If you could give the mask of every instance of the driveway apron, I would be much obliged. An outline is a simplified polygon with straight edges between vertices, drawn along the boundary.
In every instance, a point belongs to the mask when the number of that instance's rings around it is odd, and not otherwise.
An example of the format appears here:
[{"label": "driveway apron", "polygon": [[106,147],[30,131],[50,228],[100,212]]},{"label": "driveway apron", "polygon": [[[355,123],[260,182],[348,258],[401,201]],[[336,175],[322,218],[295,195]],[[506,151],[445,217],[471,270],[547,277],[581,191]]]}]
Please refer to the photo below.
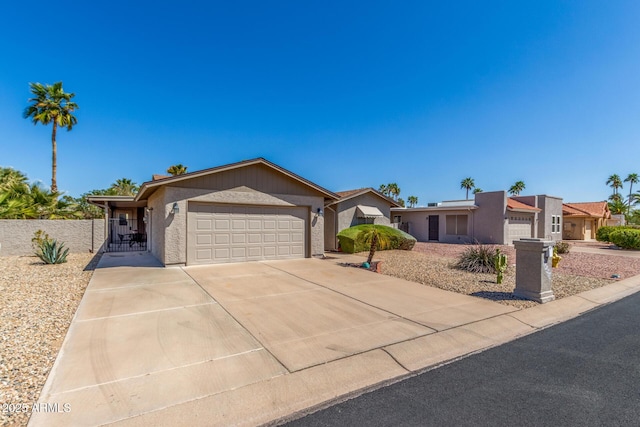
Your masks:
[{"label": "driveway apron", "polygon": [[[487,319],[492,325],[513,309],[505,306],[341,265],[335,260],[301,259],[163,269],[149,254],[119,260],[105,254],[92,278],[41,395],[40,402],[70,407],[70,412],[32,414],[30,425],[137,425],[185,422],[191,425],[238,424],[260,423],[361,388],[405,374],[425,360],[425,349],[438,354],[441,348],[454,353],[462,339],[491,345],[471,324]],[[194,412],[183,418],[187,407]]]}]

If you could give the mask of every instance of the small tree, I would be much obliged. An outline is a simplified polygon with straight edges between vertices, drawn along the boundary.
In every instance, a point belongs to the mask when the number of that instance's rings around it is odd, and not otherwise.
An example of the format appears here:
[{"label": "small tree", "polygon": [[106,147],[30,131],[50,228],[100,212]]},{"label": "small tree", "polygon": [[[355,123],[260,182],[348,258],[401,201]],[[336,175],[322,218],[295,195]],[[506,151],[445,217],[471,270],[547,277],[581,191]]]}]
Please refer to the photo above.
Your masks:
[{"label": "small tree", "polygon": [[382,234],[374,224],[371,228],[364,231],[361,237],[365,243],[365,244],[369,245],[370,249],[369,254],[367,259],[367,263],[371,264],[375,253],[377,249],[383,250],[391,246],[391,241],[387,235],[383,233]]},{"label": "small tree", "polygon": [[414,196],[409,196],[407,199],[407,201],[409,205],[409,207],[414,207],[417,205],[418,201],[418,197]]},{"label": "small tree", "polygon": [[483,192],[483,190],[484,189],[478,187],[474,188],[474,189],[472,193],[475,194]]}]

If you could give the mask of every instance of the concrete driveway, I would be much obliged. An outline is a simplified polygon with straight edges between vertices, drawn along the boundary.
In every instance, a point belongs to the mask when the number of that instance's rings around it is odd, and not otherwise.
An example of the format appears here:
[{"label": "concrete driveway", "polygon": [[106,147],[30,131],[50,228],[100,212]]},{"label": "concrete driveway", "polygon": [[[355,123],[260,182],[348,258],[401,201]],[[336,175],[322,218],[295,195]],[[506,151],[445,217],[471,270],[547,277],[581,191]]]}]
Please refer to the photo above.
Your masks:
[{"label": "concrete driveway", "polygon": [[[141,254],[124,258],[106,254],[94,273],[39,400],[61,411],[33,413],[30,425],[196,425],[261,424],[336,398],[517,337],[546,326],[568,310],[546,303],[543,312],[515,312],[510,307],[340,265],[338,260],[308,259],[162,269],[151,256]],[[574,300],[568,311],[573,315],[594,307],[595,303]],[[631,292],[623,286],[618,292]]]}]

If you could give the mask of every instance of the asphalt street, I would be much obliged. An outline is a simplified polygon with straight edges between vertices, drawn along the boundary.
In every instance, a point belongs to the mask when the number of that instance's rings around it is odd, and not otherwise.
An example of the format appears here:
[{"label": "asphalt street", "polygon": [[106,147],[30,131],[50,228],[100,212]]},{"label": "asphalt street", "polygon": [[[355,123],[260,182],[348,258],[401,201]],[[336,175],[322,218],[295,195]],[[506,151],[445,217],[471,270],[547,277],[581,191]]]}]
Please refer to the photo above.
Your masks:
[{"label": "asphalt street", "polygon": [[289,426],[579,426],[640,426],[640,292],[624,299],[585,314],[577,318],[503,345],[432,370],[330,407],[290,422]]}]

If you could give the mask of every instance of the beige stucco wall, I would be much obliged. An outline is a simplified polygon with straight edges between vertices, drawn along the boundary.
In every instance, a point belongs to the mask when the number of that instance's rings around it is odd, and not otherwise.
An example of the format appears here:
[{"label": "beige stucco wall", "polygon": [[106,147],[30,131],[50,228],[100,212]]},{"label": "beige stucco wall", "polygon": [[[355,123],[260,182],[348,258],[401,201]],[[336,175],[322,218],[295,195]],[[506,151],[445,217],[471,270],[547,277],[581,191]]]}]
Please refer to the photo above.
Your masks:
[{"label": "beige stucco wall", "polygon": [[372,206],[378,208],[384,216],[374,219],[373,224],[390,225],[390,203],[371,193],[364,194],[333,205],[337,212],[337,226],[336,233],[355,225],[365,223],[363,219],[357,217],[357,205]]},{"label": "beige stucco wall", "polygon": [[[427,209],[416,211],[398,209],[392,211],[392,215],[400,215],[403,223],[408,223],[408,233],[421,242],[425,242],[429,241],[429,216],[438,216],[438,241],[445,243],[467,243],[473,241],[474,231],[474,219],[475,211],[465,208],[458,209]],[[446,228],[446,219],[447,215],[467,215],[467,235],[448,235]]]},{"label": "beige stucco wall", "polygon": [[[188,202],[190,201],[252,205],[299,206],[309,207],[309,215],[308,222],[310,226],[308,255],[322,255],[324,251],[324,218],[315,214],[318,208],[323,208],[324,200],[322,196],[310,196],[286,194],[268,194],[246,187],[239,187],[232,189],[218,190],[167,186],[162,189],[162,194],[155,193],[149,199],[149,203],[153,208],[152,253],[166,265],[186,264]],[[178,203],[179,213],[175,214],[171,213],[173,203]]]},{"label": "beige stucco wall", "polygon": [[508,224],[506,211],[507,201],[507,193],[504,191],[495,191],[493,192],[483,192],[475,194],[475,203],[478,207],[474,214],[475,228],[475,237],[479,242],[491,244],[507,244],[508,236]]},{"label": "beige stucco wall", "polygon": [[52,238],[64,243],[71,253],[98,252],[101,248],[105,240],[105,223],[103,219],[96,219],[92,220],[0,220],[0,256],[6,256],[17,255],[21,256],[33,254],[31,240],[37,230],[43,230]]},{"label": "beige stucco wall", "polygon": [[[527,204],[541,209],[542,211],[535,214],[534,219],[537,225],[534,229],[532,235],[534,237],[541,238],[547,240],[561,240],[563,227],[562,210],[562,198],[545,195],[537,195],[535,196],[512,196],[512,198]],[[560,217],[560,228],[561,232],[557,233],[552,232],[552,215],[556,215]]]},{"label": "beige stucco wall", "polygon": [[147,205],[149,212],[150,223],[147,224],[148,230],[148,246],[155,257],[163,263],[165,263],[165,232],[164,228],[166,227],[168,218],[164,200],[165,194],[165,188],[163,187],[158,190],[149,197],[147,201]]}]

